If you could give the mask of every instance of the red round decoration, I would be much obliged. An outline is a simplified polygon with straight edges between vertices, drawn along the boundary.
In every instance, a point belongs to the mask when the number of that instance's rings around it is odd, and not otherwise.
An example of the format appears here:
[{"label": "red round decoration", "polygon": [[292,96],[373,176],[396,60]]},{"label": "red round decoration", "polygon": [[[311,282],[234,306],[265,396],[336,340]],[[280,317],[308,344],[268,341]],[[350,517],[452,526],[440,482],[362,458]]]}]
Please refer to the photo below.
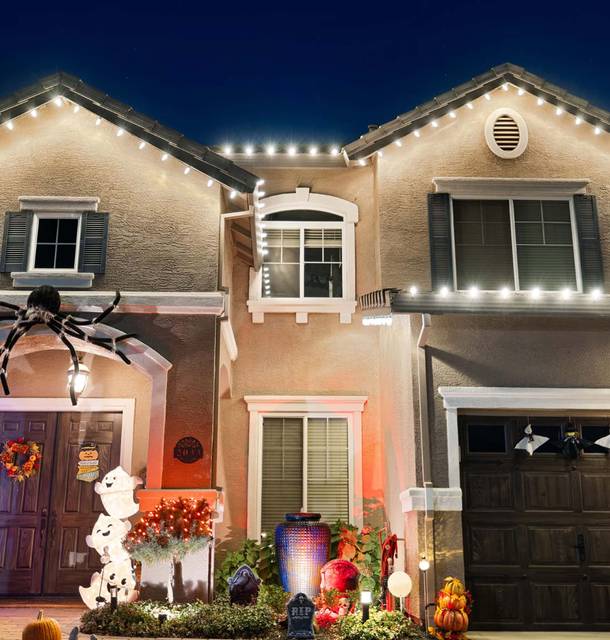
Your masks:
[{"label": "red round decoration", "polygon": [[342,593],[350,591],[354,591],[358,589],[359,579],[360,574],[358,569],[353,563],[346,560],[339,559],[335,559],[326,563],[321,570],[321,590],[324,591],[334,589]]}]

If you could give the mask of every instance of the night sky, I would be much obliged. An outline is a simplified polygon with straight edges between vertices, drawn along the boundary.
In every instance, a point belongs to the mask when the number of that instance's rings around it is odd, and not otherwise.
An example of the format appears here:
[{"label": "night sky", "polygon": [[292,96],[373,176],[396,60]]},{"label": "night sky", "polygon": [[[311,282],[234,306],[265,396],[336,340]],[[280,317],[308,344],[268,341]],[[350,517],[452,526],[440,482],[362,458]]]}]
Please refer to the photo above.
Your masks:
[{"label": "night sky", "polygon": [[365,132],[369,123],[381,123],[495,65],[509,60],[610,110],[610,3],[575,3],[538,1],[436,2],[290,2],[276,3],[216,1],[147,3],[124,0],[82,0],[78,2],[47,1],[39,6],[37,2],[9,2],[0,6],[0,95],[4,95],[59,69],[67,71],[168,125],[205,144],[282,142],[345,143]]}]

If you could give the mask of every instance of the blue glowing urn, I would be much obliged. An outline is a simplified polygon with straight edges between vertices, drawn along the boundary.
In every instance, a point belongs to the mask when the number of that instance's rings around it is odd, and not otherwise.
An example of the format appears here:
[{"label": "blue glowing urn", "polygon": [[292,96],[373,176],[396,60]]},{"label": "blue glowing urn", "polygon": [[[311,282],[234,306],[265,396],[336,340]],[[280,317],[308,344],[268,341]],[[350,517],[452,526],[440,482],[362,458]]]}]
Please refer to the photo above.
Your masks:
[{"label": "blue glowing urn", "polygon": [[278,525],[275,530],[275,543],[281,581],[284,590],[294,594],[303,593],[312,598],[320,592],[321,569],[328,560],[331,536],[330,529],[326,523],[320,522],[321,514],[311,513],[293,513],[285,515],[286,521]]}]

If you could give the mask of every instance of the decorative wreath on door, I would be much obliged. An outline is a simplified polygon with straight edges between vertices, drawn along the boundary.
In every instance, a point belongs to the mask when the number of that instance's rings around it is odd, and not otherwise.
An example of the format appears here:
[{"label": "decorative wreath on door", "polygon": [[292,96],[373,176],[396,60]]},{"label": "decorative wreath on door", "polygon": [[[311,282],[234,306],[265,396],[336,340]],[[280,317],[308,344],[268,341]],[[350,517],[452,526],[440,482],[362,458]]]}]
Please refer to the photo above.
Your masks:
[{"label": "decorative wreath on door", "polygon": [[21,482],[34,476],[39,471],[42,457],[40,444],[32,441],[25,441],[23,437],[15,440],[10,440],[4,443],[2,451],[0,454],[0,463],[6,471],[9,478]]}]

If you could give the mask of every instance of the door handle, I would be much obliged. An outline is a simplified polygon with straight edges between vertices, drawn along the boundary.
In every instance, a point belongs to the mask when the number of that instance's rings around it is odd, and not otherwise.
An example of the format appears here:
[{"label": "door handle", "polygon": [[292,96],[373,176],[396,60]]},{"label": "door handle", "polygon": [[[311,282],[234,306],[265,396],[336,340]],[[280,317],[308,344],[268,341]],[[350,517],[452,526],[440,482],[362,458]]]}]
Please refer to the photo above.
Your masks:
[{"label": "door handle", "polygon": [[41,512],[40,531],[40,543],[42,544],[43,543],[47,527],[47,517],[48,513],[46,508],[43,508]]},{"label": "door handle", "polygon": [[583,534],[577,534],[577,543],[573,548],[577,549],[579,561],[583,563],[586,559],[586,554],[585,539]]}]

